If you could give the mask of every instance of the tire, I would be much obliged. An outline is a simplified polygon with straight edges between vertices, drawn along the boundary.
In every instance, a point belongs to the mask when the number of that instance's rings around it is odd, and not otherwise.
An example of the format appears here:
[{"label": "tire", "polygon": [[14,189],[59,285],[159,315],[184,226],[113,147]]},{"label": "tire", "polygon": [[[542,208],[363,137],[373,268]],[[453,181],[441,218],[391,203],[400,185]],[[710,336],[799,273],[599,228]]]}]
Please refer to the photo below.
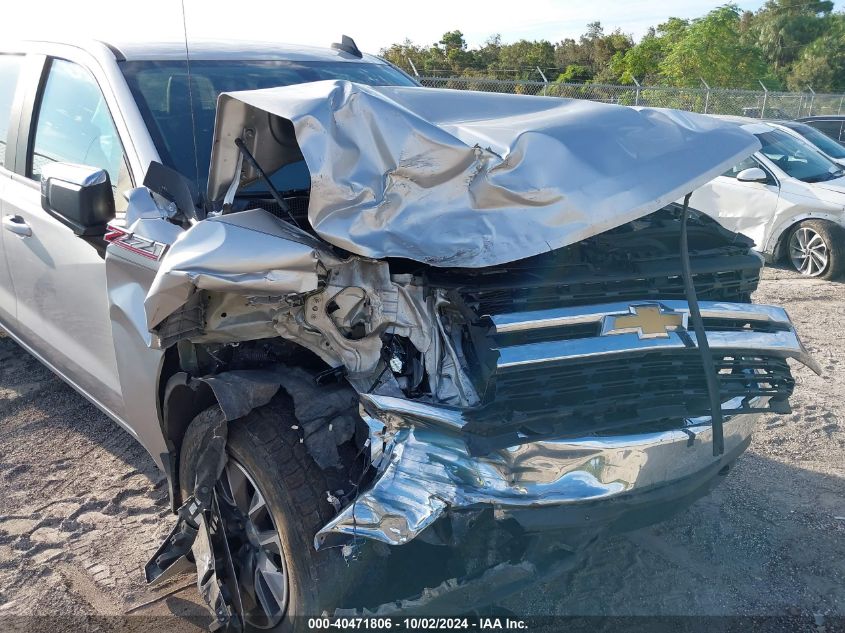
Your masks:
[{"label": "tire", "polygon": [[[265,500],[267,512],[261,519],[267,528],[266,514],[271,518],[279,538],[287,580],[287,604],[280,621],[269,620],[257,609],[246,615],[246,630],[298,631],[306,628],[307,616],[318,616],[340,605],[348,587],[356,585],[355,577],[367,567],[363,559],[346,564],[338,547],[316,552],[313,543],[313,536],[335,513],[328,501],[325,477],[301,443],[298,431],[290,428],[297,425],[291,399],[281,391],[270,403],[251,412],[243,418],[229,422],[227,443],[228,463],[217,486],[219,499],[236,498],[229,469],[238,468],[246,474],[251,484]],[[183,500],[192,494],[196,475],[196,464],[203,430],[209,422],[223,415],[216,405],[200,413],[186,430],[181,449],[179,479]],[[244,578],[238,578],[244,595]]]},{"label": "tire", "polygon": [[845,274],[845,228],[832,222],[823,220],[805,220],[794,226],[789,233],[785,245],[787,260],[801,275],[827,280],[838,278]]}]

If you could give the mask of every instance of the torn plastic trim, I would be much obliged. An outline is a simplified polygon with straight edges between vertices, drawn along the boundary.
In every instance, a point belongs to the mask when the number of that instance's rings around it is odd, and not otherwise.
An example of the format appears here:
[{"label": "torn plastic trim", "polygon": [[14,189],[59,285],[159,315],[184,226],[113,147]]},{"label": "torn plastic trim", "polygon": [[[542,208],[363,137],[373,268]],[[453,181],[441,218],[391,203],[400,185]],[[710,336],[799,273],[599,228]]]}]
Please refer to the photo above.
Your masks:
[{"label": "torn plastic trim", "polygon": [[211,388],[227,422],[243,417],[251,411],[268,403],[278,391],[281,385],[280,372],[276,371],[250,370],[232,370],[220,374],[194,379],[202,382]]},{"label": "torn plastic trim", "polygon": [[[219,443],[203,438],[203,447],[215,448],[204,452],[197,465],[202,480],[209,489],[213,487],[225,463],[226,423],[244,417],[251,411],[268,404],[282,388],[292,399],[296,418],[303,428],[304,444],[320,469],[340,468],[341,461],[337,446],[350,439],[361,421],[357,413],[358,396],[352,388],[344,384],[325,386],[318,385],[313,374],[299,367],[277,363],[266,369],[225,371],[219,374],[193,378],[183,372],[175,374],[169,381],[165,395],[165,408],[166,424],[172,416],[183,417],[195,414],[198,407],[202,409],[216,403],[220,408],[222,421],[219,430],[212,429],[207,435],[213,439],[220,438]],[[212,394],[202,393],[202,389],[209,389]]]},{"label": "torn plastic trim", "polygon": [[225,532],[224,520],[221,514],[216,492],[212,491],[211,503],[208,509],[200,513],[198,520],[198,535],[191,546],[197,569],[197,587],[207,606],[217,620],[212,630],[221,630],[233,633],[238,633],[243,630],[244,612],[238,582]]},{"label": "torn plastic trim", "polygon": [[[691,418],[674,430],[637,434],[540,441],[495,451],[484,457],[473,457],[459,434],[442,429],[411,426],[395,429],[389,428],[400,416],[383,420],[387,426],[377,439],[385,442],[380,474],[371,486],[315,534],[315,548],[340,545],[360,536],[393,545],[407,543],[436,521],[445,511],[491,506],[499,510],[550,507],[611,498],[669,483],[707,469],[716,458],[712,455],[712,431],[709,417]],[[725,416],[724,431],[725,445],[727,454],[748,441],[759,415],[755,414]],[[727,409],[742,406],[739,401],[724,404]]]}]

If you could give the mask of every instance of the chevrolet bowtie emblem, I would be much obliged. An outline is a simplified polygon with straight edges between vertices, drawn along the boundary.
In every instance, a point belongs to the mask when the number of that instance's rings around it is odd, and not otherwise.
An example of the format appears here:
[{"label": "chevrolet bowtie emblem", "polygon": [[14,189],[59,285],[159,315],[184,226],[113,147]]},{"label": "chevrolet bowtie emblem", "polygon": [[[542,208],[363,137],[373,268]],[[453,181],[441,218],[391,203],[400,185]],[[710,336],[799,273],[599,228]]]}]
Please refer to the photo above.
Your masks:
[{"label": "chevrolet bowtie emblem", "polygon": [[688,312],[676,312],[657,304],[641,304],[629,306],[629,314],[617,315],[608,315],[604,317],[601,335],[613,335],[629,333],[636,333],[640,339],[651,338],[668,338],[669,332],[687,328]]}]

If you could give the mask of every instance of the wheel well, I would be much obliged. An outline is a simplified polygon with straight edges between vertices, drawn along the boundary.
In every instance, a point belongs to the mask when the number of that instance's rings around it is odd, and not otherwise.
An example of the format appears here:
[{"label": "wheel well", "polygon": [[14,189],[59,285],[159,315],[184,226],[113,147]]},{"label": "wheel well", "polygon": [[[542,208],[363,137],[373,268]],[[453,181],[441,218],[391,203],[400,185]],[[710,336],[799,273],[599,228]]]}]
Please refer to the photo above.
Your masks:
[{"label": "wheel well", "polygon": [[796,225],[800,223],[800,220],[790,225],[782,231],[776,242],[773,252],[772,258],[773,262],[779,262],[783,261],[786,255],[785,247],[789,236]]},{"label": "wheel well", "polygon": [[787,254],[786,252],[787,240],[794,229],[800,224],[807,221],[827,222],[833,224],[838,224],[829,218],[810,215],[797,220],[788,225],[779,235],[773,251],[772,259],[775,263],[784,260]]},{"label": "wheel well", "polygon": [[[328,367],[315,355],[303,347],[283,340],[264,339],[256,341],[245,341],[228,350],[217,348],[210,356],[213,361],[208,367],[201,360],[197,362],[197,352],[201,357],[205,352],[206,346],[187,344],[184,364],[180,355],[179,345],[173,345],[166,350],[159,379],[159,399],[161,429],[168,449],[167,472],[172,509],[174,513],[183,502],[179,488],[179,458],[186,430],[197,415],[215,404],[220,404],[224,411],[228,411],[225,403],[231,402],[231,398],[218,399],[219,381],[214,381],[214,388],[206,379],[223,376],[231,370],[259,369],[284,358],[284,364],[317,370],[324,370]],[[268,341],[277,343],[273,349],[283,351],[277,356],[268,350]],[[232,414],[232,418],[238,417],[255,405],[250,403],[240,413]],[[245,387],[247,392],[255,391],[253,387],[240,385],[236,389]]]},{"label": "wheel well", "polygon": [[189,425],[198,414],[216,403],[216,399],[210,387],[204,383],[191,383],[188,373],[179,371],[162,381],[164,385],[162,396],[162,414],[161,418],[162,430],[170,456],[170,468],[168,474],[171,503],[171,510],[175,511],[184,502],[178,485],[179,477],[179,457],[183,438]]}]

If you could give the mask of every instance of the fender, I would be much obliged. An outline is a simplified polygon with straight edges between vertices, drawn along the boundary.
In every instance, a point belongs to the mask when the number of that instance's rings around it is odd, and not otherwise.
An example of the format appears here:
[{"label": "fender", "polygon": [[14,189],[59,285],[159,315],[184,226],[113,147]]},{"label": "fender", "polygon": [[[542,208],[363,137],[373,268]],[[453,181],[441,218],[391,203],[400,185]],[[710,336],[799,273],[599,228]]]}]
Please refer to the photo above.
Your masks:
[{"label": "fender", "polygon": [[105,267],[112,336],[118,373],[118,378],[125,405],[125,418],[121,422],[132,432],[162,470],[171,478],[173,466],[171,454],[162,430],[161,381],[178,369],[166,351],[151,347],[152,336],[147,326],[144,309],[144,300],[164,254],[183,232],[182,228],[168,221],[156,205],[147,189],[140,187],[128,192],[129,205],[125,217],[112,223],[104,237],[106,242]]},{"label": "fender", "polygon": [[791,229],[800,222],[806,220],[820,220],[829,221],[845,227],[845,216],[841,213],[809,211],[785,219],[773,230],[769,239],[763,252],[767,255],[771,257],[772,261],[776,261],[784,254],[782,252],[784,240],[789,234]]}]

